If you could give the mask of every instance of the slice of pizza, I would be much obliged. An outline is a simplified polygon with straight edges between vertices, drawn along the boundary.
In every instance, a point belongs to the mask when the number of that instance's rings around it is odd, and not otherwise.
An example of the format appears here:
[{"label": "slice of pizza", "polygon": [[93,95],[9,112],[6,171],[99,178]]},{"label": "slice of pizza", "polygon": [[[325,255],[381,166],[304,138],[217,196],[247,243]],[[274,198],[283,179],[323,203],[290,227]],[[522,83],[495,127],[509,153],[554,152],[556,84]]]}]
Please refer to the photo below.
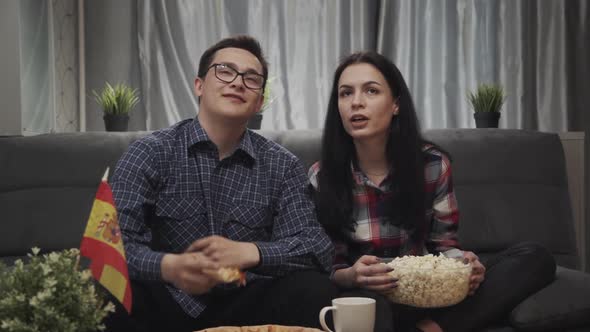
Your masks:
[{"label": "slice of pizza", "polygon": [[210,328],[202,330],[196,332],[322,332],[321,330],[313,328],[308,328],[304,327],[294,326],[272,325],[248,326],[237,327],[233,326],[226,326]]},{"label": "slice of pizza", "polygon": [[226,283],[237,283],[237,284],[242,286],[246,284],[246,277],[245,273],[241,271],[237,268],[228,267],[224,267],[217,270],[217,275],[221,281],[222,281]]},{"label": "slice of pizza", "polygon": [[309,328],[297,326],[286,326],[282,325],[268,324],[269,325],[251,326],[245,326],[241,327],[241,332],[324,332],[314,328]]}]

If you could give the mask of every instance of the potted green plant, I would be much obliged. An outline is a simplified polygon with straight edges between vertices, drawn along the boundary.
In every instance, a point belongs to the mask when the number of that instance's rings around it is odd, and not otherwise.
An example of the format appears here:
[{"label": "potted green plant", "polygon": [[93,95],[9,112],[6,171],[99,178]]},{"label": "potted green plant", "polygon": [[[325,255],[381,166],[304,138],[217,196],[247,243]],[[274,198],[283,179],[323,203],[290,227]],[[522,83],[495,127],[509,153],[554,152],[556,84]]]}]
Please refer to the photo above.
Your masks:
[{"label": "potted green plant", "polygon": [[260,111],[253,115],[249,120],[247,126],[250,129],[260,129],[263,116],[263,113],[268,109],[270,105],[274,100],[275,98],[271,91],[271,85],[275,78],[269,78],[266,83],[263,93],[263,104],[261,107]]},{"label": "potted green plant", "polygon": [[500,111],[504,102],[506,97],[503,89],[500,85],[490,84],[480,84],[475,91],[468,94],[468,99],[470,104],[474,111],[474,116],[477,128],[498,128],[499,119],[501,114]]},{"label": "potted green plant", "polygon": [[129,114],[139,101],[138,91],[137,89],[133,89],[124,84],[119,83],[113,87],[107,82],[101,92],[93,90],[93,94],[96,102],[101,106],[104,114],[103,118],[105,123],[105,129],[108,131],[127,131],[129,118]]},{"label": "potted green plant", "polygon": [[18,259],[13,266],[8,267],[0,263],[0,332],[51,331],[66,331],[75,332],[104,330],[103,320],[109,313],[114,311],[114,305],[103,298],[104,294],[96,289],[89,269],[79,269],[79,249],[71,249],[58,252],[54,252],[40,256],[38,248],[33,248],[26,263]]}]

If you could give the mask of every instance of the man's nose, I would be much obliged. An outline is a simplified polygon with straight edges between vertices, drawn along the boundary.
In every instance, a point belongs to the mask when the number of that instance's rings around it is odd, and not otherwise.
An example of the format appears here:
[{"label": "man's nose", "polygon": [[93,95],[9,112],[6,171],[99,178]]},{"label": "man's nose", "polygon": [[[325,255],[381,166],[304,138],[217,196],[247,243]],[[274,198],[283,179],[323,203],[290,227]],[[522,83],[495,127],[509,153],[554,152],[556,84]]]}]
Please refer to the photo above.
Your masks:
[{"label": "man's nose", "polygon": [[243,80],[243,76],[241,75],[237,75],[233,82],[229,85],[238,89],[245,89],[244,81]]}]

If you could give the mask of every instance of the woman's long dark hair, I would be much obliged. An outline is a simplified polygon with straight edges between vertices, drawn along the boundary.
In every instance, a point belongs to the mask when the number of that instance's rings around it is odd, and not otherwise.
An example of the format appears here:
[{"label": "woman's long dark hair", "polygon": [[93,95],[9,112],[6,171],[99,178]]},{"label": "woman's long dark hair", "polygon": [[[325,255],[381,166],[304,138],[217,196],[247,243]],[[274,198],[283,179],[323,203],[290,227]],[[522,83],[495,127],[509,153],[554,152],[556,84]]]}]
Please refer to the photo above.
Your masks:
[{"label": "woman's long dark hair", "polygon": [[315,195],[319,220],[331,236],[340,237],[353,230],[355,223],[352,217],[353,203],[353,180],[351,168],[351,162],[356,159],[355,147],[352,138],[345,130],[339,114],[338,103],[338,85],[342,72],[350,65],[364,63],[372,65],[379,70],[386,80],[400,111],[392,118],[386,151],[393,187],[386,210],[390,221],[416,235],[416,230],[422,226],[425,215],[425,196],[424,159],[423,146],[426,142],[422,137],[411,95],[403,77],[398,68],[384,56],[374,52],[359,52],[344,58],[335,72],[322,139],[321,168],[318,177],[318,191]]}]

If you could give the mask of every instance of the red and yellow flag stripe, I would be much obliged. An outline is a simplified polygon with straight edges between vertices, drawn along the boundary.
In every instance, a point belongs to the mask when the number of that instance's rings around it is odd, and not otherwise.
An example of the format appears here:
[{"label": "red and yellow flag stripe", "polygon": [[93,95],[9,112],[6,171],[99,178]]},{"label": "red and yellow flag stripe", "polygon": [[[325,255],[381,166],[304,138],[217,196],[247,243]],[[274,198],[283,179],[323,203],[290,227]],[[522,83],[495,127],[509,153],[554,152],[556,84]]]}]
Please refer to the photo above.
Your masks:
[{"label": "red and yellow flag stripe", "polygon": [[124,247],[118,222],[116,210],[111,189],[106,181],[108,174],[108,168],[99,186],[86,228],[81,243],[81,255],[90,259],[90,267],[93,277],[109,291],[126,309],[130,313],[132,304],[131,287],[129,279]]}]

